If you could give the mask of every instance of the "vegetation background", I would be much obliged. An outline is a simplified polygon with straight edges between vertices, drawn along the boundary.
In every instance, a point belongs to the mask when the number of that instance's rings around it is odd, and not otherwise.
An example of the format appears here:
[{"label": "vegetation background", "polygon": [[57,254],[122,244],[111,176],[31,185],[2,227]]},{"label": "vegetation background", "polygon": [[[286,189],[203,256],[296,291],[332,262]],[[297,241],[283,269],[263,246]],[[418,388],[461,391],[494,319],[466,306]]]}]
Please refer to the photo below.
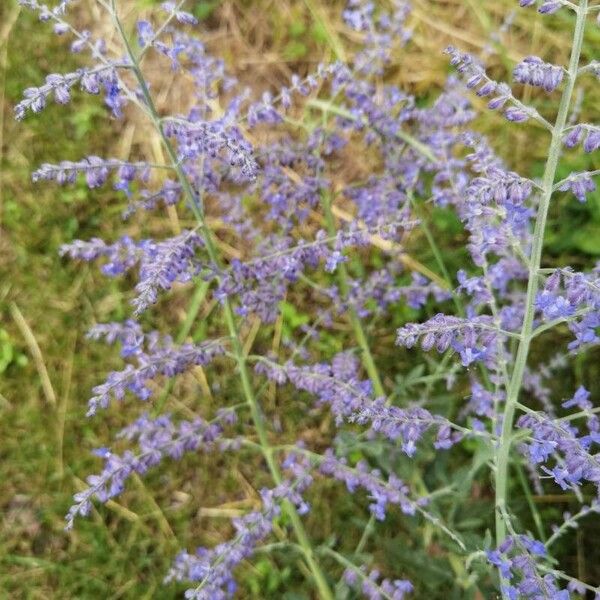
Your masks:
[{"label": "vegetation background", "polygon": [[[254,505],[258,496],[252,482],[252,465],[228,462],[226,472],[220,458],[193,458],[175,468],[155,470],[143,483],[138,480],[123,497],[81,521],[72,534],[63,532],[63,519],[73,493],[98,465],[90,450],[107,443],[118,428],[140,410],[134,403],[109,412],[106,418],[87,420],[84,415],[90,391],[119,360],[114,352],[86,341],[85,333],[93,322],[123,319],[129,311],[125,284],[102,278],[94,267],[71,264],[58,256],[59,245],[77,238],[111,236],[123,207],[109,191],[90,195],[82,185],[64,189],[32,185],[29,172],[39,164],[88,155],[124,156],[142,140],[134,122],[125,126],[105,120],[103,106],[88,99],[64,108],[54,106],[20,125],[13,121],[12,109],[27,86],[39,84],[48,73],[71,71],[78,59],[68,54],[65,42],[16,6],[13,0],[0,1],[0,598],[178,598],[176,587],[163,588],[162,579],[177,549],[219,542],[228,518]],[[341,23],[342,0],[190,0],[189,7],[201,18],[202,38],[239,78],[259,88],[275,89],[294,72],[304,73],[321,61],[349,56],[359,40]],[[560,11],[554,19],[544,19],[532,11],[519,11],[517,0],[412,0],[414,39],[399,55],[388,76],[424,103],[436,97],[450,69],[442,52],[448,42],[481,55],[491,44],[490,65],[495,78],[509,79],[514,63],[530,53],[560,63],[568,53],[569,11]],[[459,560],[429,544],[424,555],[411,553],[410,539],[426,536],[428,531],[389,519],[381,533],[382,566],[406,564],[408,579],[425,579],[416,598],[467,597],[466,586],[456,585],[465,574]],[[600,194],[581,204],[569,198],[554,206],[546,250],[560,264],[582,268],[594,264],[600,256]],[[492,137],[495,146],[511,167],[536,176],[542,170],[546,145],[533,128],[503,126],[499,116],[482,110],[476,126]],[[281,564],[266,554],[243,570],[241,596],[255,598],[310,598],[292,564]],[[560,549],[566,567],[599,581],[598,527],[588,524]],[[460,265],[462,234],[458,221],[448,212],[433,210],[429,216],[441,245],[448,249],[451,266]],[[168,400],[189,411],[199,390],[211,392],[202,371],[178,385]],[[337,530],[326,492],[308,517],[308,525],[325,535]],[[173,224],[173,215],[164,211],[126,225],[130,231],[160,231]],[[598,351],[579,360],[573,379],[583,379],[592,390],[599,371]],[[486,505],[473,489],[463,529],[480,527]],[[569,507],[555,504],[553,498],[536,497],[542,517],[551,520]],[[184,319],[184,299],[176,296],[164,321],[171,327]],[[594,114],[600,104],[600,87],[582,98],[583,119]],[[151,0],[121,0],[124,12],[151,10]],[[417,231],[408,248],[427,264],[430,258]],[[336,506],[337,528],[354,519],[353,505]],[[74,10],[101,20],[92,0],[82,0]],[[292,400],[280,392],[277,405],[280,415],[293,414]],[[600,28],[594,29],[585,52],[590,59],[600,44]],[[495,35],[510,12],[515,11],[513,25],[494,42]],[[200,328],[213,307],[208,301],[200,308]],[[389,326],[380,322],[382,336],[392,348]],[[284,325],[291,326],[304,315],[290,312]],[[411,363],[395,367],[393,373],[410,372]],[[517,501],[528,502],[522,491],[515,491]]]}]

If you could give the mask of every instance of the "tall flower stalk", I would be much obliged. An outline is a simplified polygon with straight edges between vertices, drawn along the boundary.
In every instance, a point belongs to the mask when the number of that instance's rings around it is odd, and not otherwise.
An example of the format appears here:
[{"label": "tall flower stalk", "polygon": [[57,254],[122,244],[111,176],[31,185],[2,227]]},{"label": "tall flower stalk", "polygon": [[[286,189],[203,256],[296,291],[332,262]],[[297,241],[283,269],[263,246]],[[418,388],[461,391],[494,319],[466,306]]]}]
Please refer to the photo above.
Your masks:
[{"label": "tall flower stalk", "polygon": [[506,514],[507,490],[514,417],[522,387],[533,331],[537,297],[540,286],[539,284],[547,217],[554,190],[557,169],[561,155],[563,138],[577,78],[586,22],[588,15],[588,0],[581,0],[576,12],[576,20],[566,81],[552,133],[542,183],[542,191],[536,217],[529,261],[529,272],[523,322],[520,333],[520,337],[508,388],[506,402],[502,418],[502,430],[500,443],[497,452],[495,477],[496,513],[496,536],[498,545],[504,541],[507,533]]},{"label": "tall flower stalk", "polygon": [[[209,257],[217,267],[221,267],[221,259],[210,228],[206,225],[202,205],[192,188],[173,147],[164,130],[137,58],[129,42],[117,12],[116,0],[111,0],[111,13],[138,82],[154,129],[159,135],[174,170],[183,189],[188,204],[192,210],[204,234],[204,240]],[[254,393],[234,313],[229,299],[225,298],[223,305],[224,316],[231,341],[244,396],[248,405],[260,444],[261,450],[275,484],[279,486],[284,480],[278,465],[274,459],[261,409]],[[326,579],[318,563],[306,532],[295,507],[285,499],[282,506],[289,518],[298,541],[321,598],[325,600],[333,600],[333,596]]]}]

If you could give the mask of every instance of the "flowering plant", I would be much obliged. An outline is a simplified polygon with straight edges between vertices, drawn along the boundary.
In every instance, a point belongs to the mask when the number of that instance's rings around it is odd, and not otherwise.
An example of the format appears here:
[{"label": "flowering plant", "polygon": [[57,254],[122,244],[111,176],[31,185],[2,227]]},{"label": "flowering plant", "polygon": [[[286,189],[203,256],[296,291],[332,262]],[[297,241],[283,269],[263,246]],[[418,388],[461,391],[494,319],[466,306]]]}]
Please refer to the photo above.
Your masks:
[{"label": "flowering plant", "polygon": [[[382,7],[366,0],[350,0],[342,14],[346,25],[360,34],[362,44],[353,61],[322,65],[273,93],[246,90],[191,32],[197,19],[180,3],[164,2],[151,20],[138,19],[132,36],[116,0],[96,0],[113,23],[117,44],[76,28],[68,18],[69,0],[50,8],[35,0],[20,0],[61,36],[70,36],[72,52],[88,54],[89,65],[69,74],[50,74],[42,86],[27,89],[15,110],[18,120],[44,109],[50,101],[69,104],[76,89],[102,97],[110,118],[122,122],[141,115],[165,159],[151,161],[143,147],[137,157],[84,159],[40,166],[32,178],[69,186],[82,178],[90,190],[112,184],[115,195],[125,201],[124,219],[163,207],[193,217],[194,224],[160,240],[122,236],[66,244],[62,253],[76,260],[99,261],[104,276],[135,278],[130,320],[93,325],[89,338],[119,345],[125,366],[94,388],[87,414],[94,417],[132,395],[151,407],[117,435],[128,450],[95,450],[104,466],[75,497],[66,519],[69,529],[97,503],[120,497],[132,475],[142,475],[162,462],[198,452],[253,453],[272,481],[260,491],[260,507],[233,520],[234,536],[216,546],[178,554],[164,582],[186,581],[185,598],[221,599],[236,595],[238,566],[264,549],[299,554],[301,568],[320,599],[356,592],[370,598],[402,599],[422,582],[406,580],[402,563],[386,577],[364,559],[369,544],[377,545],[377,524],[395,513],[427,524],[427,530],[451,556],[462,589],[490,589],[491,576],[504,598],[564,598],[599,589],[558,569],[550,554],[554,542],[586,516],[598,512],[600,422],[589,391],[581,386],[558,408],[552,403],[551,371],[600,342],[600,273],[544,266],[543,246],[550,204],[559,193],[570,192],[582,203],[594,190],[598,169],[556,178],[563,152],[581,147],[588,154],[600,149],[600,127],[578,122],[573,93],[579,80],[599,72],[597,63],[580,64],[585,28],[600,9],[584,0],[540,3],[541,14],[572,13],[574,25],[570,60],[564,68],[531,55],[514,67],[514,81],[557,96],[554,117],[521,100],[509,85],[491,79],[480,60],[451,46],[446,51],[459,76],[450,75],[439,97],[426,107],[385,78],[399,46],[410,43],[410,5],[399,0]],[[487,138],[477,133],[469,89],[512,122],[542,127],[550,137],[543,177],[532,179],[508,169]],[[303,516],[310,512],[312,491],[326,478],[340,482],[369,511],[357,548],[346,552],[342,530],[330,541],[308,531]],[[550,486],[577,496],[582,505],[547,537],[541,522],[534,538],[509,500],[512,469],[522,475],[525,466],[531,481],[521,478],[528,497]],[[200,397],[190,418],[163,411],[170,392],[158,393],[159,381],[214,367],[237,379],[235,391],[224,390],[218,410],[208,416]],[[444,514],[444,497],[463,494],[491,477],[495,507],[485,516],[494,536],[472,538]],[[430,204],[456,212],[464,227],[468,259],[457,273],[451,273],[426,219]],[[276,409],[266,409],[264,389],[291,388],[304,410],[297,441],[291,444]],[[153,312],[165,309],[174,290],[191,290],[185,329],[177,336],[150,327]],[[397,370],[402,350],[390,361],[372,349],[379,342],[371,323],[395,324],[395,343],[423,363],[412,372]],[[468,454],[471,467],[434,492],[418,455],[446,466],[452,453]],[[148,63],[166,63],[180,82],[178,102],[159,104]],[[553,329],[566,324],[572,335],[567,347],[546,364],[535,362],[532,348]],[[199,318],[199,306],[210,294],[220,311],[204,340],[188,340],[189,325]],[[436,262],[433,271],[404,250],[415,230],[422,230]],[[320,308],[281,336],[286,313],[311,305]],[[272,350],[252,351],[257,330],[277,338]],[[326,441],[314,445],[301,433],[316,421]],[[401,381],[394,387],[384,375],[383,365]],[[327,351],[322,339],[335,337],[336,352]],[[406,314],[424,316],[414,323]]]}]

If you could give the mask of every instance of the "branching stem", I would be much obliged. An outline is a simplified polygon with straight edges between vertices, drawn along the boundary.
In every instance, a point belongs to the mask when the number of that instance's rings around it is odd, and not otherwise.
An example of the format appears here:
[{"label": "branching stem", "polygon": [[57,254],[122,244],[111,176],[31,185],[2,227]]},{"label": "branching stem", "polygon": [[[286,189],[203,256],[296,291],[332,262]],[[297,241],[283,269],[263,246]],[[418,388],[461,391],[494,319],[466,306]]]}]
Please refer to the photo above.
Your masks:
[{"label": "branching stem", "polygon": [[[199,223],[205,229],[204,238],[206,249],[211,261],[220,267],[221,259],[210,228],[205,226],[204,210],[202,205],[178,159],[175,149],[166,135],[137,58],[132,49],[116,10],[116,0],[111,0],[111,12],[126,51],[132,63],[135,76],[148,109],[148,113],[172,164],[189,205]],[[253,391],[249,372],[232,306],[229,300],[225,298],[223,305],[225,319],[231,340],[244,395],[250,410],[263,455],[275,484],[279,485],[283,480],[280,468],[274,459],[272,449],[269,443],[265,421]],[[324,600],[333,600],[333,596],[326,579],[316,559],[305,529],[295,508],[290,502],[283,502],[283,508],[289,519],[319,593],[319,597]]]},{"label": "branching stem", "polygon": [[553,130],[543,177],[543,192],[540,199],[534,230],[529,270],[529,276],[523,323],[514,365],[510,380],[502,422],[501,441],[497,452],[495,476],[496,538],[497,545],[501,544],[507,534],[507,483],[514,416],[518,403],[532,338],[536,296],[539,288],[539,271],[541,263],[546,223],[558,164],[561,153],[562,139],[568,115],[578,70],[584,34],[588,0],[581,0],[578,10],[567,76]]},{"label": "branching stem", "polygon": [[[349,304],[348,308],[349,318],[355,338],[361,350],[363,364],[372,383],[374,392],[377,397],[385,397],[386,394],[369,346],[368,340],[360,319],[355,308]],[[337,234],[337,230],[335,220],[331,206],[331,195],[327,192],[323,192],[322,197],[322,201],[328,233],[331,238],[335,238]],[[337,266],[338,282],[342,298],[345,302],[350,302],[349,294],[350,290],[347,271],[344,264],[342,263]]]}]

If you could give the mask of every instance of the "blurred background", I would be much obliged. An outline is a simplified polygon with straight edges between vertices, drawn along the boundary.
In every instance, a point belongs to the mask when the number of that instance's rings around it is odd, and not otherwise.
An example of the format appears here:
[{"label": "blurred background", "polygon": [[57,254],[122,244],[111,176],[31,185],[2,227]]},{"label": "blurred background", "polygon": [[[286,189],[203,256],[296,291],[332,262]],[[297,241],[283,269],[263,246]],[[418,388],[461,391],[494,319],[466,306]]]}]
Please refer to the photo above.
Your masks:
[{"label": "blurred background", "polygon": [[[99,465],[90,450],[108,443],[117,429],[140,411],[132,402],[100,418],[87,421],[84,415],[91,388],[120,363],[117,352],[86,341],[85,332],[95,322],[121,320],[128,315],[127,282],[102,278],[93,266],[73,264],[58,257],[59,246],[76,238],[113,237],[124,205],[109,189],[92,194],[81,184],[68,188],[31,184],[30,172],[41,163],[78,159],[89,154],[123,157],[143,141],[143,131],[133,121],[124,126],[106,119],[104,107],[93,99],[78,98],[66,108],[53,106],[16,124],[12,111],[27,86],[40,85],[47,73],[72,71],[81,59],[68,53],[68,43],[10,0],[0,0],[0,598],[177,598],[180,591],[161,582],[177,549],[222,540],[225,520],[256,504],[257,494],[247,464],[202,457],[154,472],[142,483],[138,479],[123,497],[81,521],[72,534],[62,530],[72,494]],[[231,72],[255,88],[275,90],[294,73],[306,74],[320,62],[351,57],[360,39],[341,22],[342,0],[190,0],[187,7],[202,20],[198,31],[210,50],[225,60]],[[443,49],[450,43],[487,59],[493,77],[508,80],[513,67],[524,55],[536,54],[556,63],[568,55],[569,10],[545,20],[533,11],[519,10],[517,0],[412,0],[414,37],[398,54],[387,76],[425,104],[436,98],[450,71]],[[407,577],[428,570],[416,598],[485,597],[481,592],[455,584],[465,573],[457,559],[430,546],[425,554],[415,554],[406,540],[426,533],[392,518],[382,539],[383,562],[407,564]],[[546,248],[557,264],[583,268],[594,265],[600,255],[600,198],[597,193],[583,205],[569,197],[553,206]],[[505,127],[499,115],[482,110],[476,127],[493,138],[493,144],[509,166],[533,177],[543,169],[546,146],[544,135],[534,127]],[[244,569],[242,598],[310,598],[291,564],[278,564],[267,555]],[[572,537],[562,550],[565,566],[599,580],[597,551],[589,550],[598,531],[588,528]],[[459,265],[462,230],[455,218],[443,211],[432,213],[434,231],[447,246],[456,248],[455,265]],[[130,234],[159,231],[173,218],[165,210],[126,225]],[[71,9],[74,21],[94,19],[101,29],[103,16],[91,0],[82,0]],[[309,527],[337,530],[326,501],[308,517]],[[600,85],[580,97],[582,120],[595,114],[600,103]],[[180,383],[173,393],[182,405],[207,383],[198,378]],[[576,366],[588,381],[597,377],[598,353],[579,358]],[[184,319],[185,296],[175,298],[165,321],[169,326]],[[131,15],[152,9],[150,0],[121,0],[122,11]],[[600,44],[599,27],[589,36],[584,54],[591,60]],[[480,528],[486,506],[473,498],[472,528]],[[557,516],[569,506],[555,506],[549,497],[542,508]],[[350,505],[338,507],[338,518],[353,520]],[[213,308],[207,301],[200,314],[207,317]],[[312,522],[317,511],[328,518]],[[284,413],[286,398],[281,397],[279,408]],[[584,161],[573,168],[592,168]],[[411,243],[419,249],[418,233]]]}]

